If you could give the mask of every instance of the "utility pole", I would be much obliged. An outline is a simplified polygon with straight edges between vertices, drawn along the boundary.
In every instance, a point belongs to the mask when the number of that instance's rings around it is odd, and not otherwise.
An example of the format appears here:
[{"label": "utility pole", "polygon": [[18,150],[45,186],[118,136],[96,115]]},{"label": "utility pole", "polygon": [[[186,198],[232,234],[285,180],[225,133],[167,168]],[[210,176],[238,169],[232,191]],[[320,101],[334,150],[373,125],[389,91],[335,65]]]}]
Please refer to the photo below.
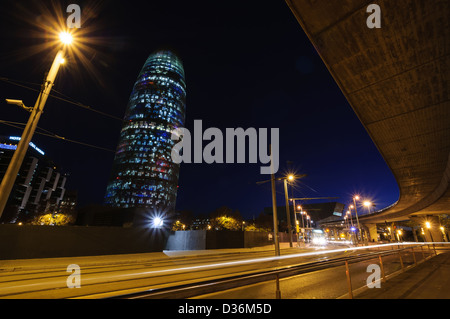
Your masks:
[{"label": "utility pole", "polygon": [[[275,253],[276,256],[280,256],[280,251],[278,235],[278,227],[277,208],[276,197],[275,180],[275,176],[273,168],[273,164],[271,164],[271,186],[272,192],[273,212],[274,233]],[[272,156],[272,149],[270,144],[270,148],[271,158]],[[272,157],[271,159],[271,163],[273,163]]]},{"label": "utility pole", "polygon": [[355,212],[358,228],[359,234],[362,242],[364,242],[363,239],[362,230],[361,230],[359,221],[358,216],[356,204],[356,200],[359,200],[359,196],[354,196],[353,199]]},{"label": "utility pole", "polygon": [[[290,215],[289,203],[287,185],[287,179],[284,179],[285,200],[286,204],[286,214],[288,230],[289,238],[289,242],[291,249],[293,246],[292,231]],[[294,208],[294,214],[295,212],[295,206]]]},{"label": "utility pole", "polygon": [[47,99],[54,84],[54,82],[60,66],[64,62],[63,55],[63,51],[59,50],[55,58],[48,74],[42,86],[38,97],[19,142],[3,178],[0,187],[0,217],[1,217],[14,184],[26,153],[28,149],[28,146],[32,138],[45,105]]}]

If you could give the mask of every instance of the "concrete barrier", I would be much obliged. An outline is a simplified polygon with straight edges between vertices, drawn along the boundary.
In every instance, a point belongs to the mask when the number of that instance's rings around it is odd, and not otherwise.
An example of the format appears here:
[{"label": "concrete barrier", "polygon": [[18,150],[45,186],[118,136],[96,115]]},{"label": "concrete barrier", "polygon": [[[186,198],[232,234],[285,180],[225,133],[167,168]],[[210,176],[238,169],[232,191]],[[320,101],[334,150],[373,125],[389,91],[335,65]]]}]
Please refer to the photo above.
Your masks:
[{"label": "concrete barrier", "polygon": [[0,260],[42,258],[87,256],[160,252],[164,250],[193,250],[239,248],[249,248],[270,245],[274,243],[269,237],[269,233],[261,232],[194,230],[186,231],[171,231],[159,229],[139,227],[132,227],[126,228],[120,227],[84,226],[45,226],[0,224]]},{"label": "concrete barrier", "polygon": [[253,232],[233,231],[221,230],[223,231],[201,230],[190,230],[186,231],[177,231],[171,233],[168,239],[166,247],[167,250],[192,250],[215,249],[242,248],[249,248],[269,245],[274,243],[266,232]]},{"label": "concrete barrier", "polygon": [[207,242],[206,238],[207,230],[190,230],[188,231],[177,231],[173,232],[169,235],[167,243],[165,249],[168,250],[202,250],[206,249],[206,242]]},{"label": "concrete barrier", "polygon": [[20,226],[16,225],[2,224],[0,227],[0,260],[15,259],[44,258],[61,257],[88,256],[133,253],[140,253],[161,251],[165,248],[169,234],[161,229],[139,228],[76,226],[42,226],[24,225]]}]

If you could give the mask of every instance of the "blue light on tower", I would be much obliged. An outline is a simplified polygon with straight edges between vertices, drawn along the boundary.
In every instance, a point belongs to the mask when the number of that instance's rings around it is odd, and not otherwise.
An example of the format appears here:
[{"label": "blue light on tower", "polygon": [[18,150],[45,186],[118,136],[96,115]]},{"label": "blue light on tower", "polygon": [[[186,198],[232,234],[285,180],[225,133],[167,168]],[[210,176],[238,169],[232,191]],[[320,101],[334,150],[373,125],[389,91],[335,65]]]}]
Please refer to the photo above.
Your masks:
[{"label": "blue light on tower", "polygon": [[184,125],[185,117],[186,87],[184,77],[184,70],[180,59],[170,51],[159,51],[150,55],[143,67],[134,85],[127,108],[113,165],[110,182],[107,187],[105,203],[114,207],[146,207],[164,211],[173,211],[175,207],[179,170],[179,164],[172,163],[171,152],[174,143],[171,139],[171,132],[175,129]]}]

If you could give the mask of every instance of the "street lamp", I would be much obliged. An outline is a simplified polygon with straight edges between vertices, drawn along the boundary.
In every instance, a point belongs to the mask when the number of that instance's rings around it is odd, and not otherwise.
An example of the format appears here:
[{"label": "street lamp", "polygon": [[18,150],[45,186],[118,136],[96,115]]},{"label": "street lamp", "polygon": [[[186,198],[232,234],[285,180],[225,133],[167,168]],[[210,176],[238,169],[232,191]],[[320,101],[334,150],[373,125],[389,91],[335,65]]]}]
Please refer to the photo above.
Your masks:
[{"label": "street lamp", "polygon": [[[311,197],[309,198],[292,198],[289,200],[293,200],[294,210],[295,213],[295,201],[298,200],[302,201],[303,200],[307,200],[326,199],[336,199],[340,197]],[[302,216],[302,232],[304,238],[304,228],[303,215],[304,213],[302,209],[302,206],[298,205],[297,207],[300,211]],[[299,177],[302,177],[307,175],[299,175]],[[296,176],[295,174],[294,177]],[[306,212],[305,213],[306,215]]]},{"label": "street lamp", "polygon": [[352,210],[354,206],[353,205],[349,205],[349,211],[348,209],[347,214],[351,217],[349,217],[351,222],[351,226],[353,226],[353,221],[352,217],[351,208]]},{"label": "street lamp", "polygon": [[440,225],[440,230],[441,230],[444,241],[446,242],[448,241],[447,238],[445,230],[445,227],[441,226]]},{"label": "street lamp", "polygon": [[[290,247],[293,247],[292,230],[290,215],[289,202],[288,196],[287,181],[294,181],[296,177],[296,176],[292,174],[288,174],[284,179],[283,178],[284,182],[285,200],[286,204],[286,212],[287,222],[289,237],[289,243]],[[294,207],[294,215],[295,213],[295,202],[293,203]]]},{"label": "street lamp", "polygon": [[[361,241],[363,240],[362,233],[360,226],[360,225],[358,217],[357,209],[356,200],[358,200],[361,198],[357,195],[353,197],[354,206],[356,218],[358,227],[358,231],[359,231],[361,237]],[[357,237],[358,239],[358,236]]]},{"label": "street lamp", "polygon": [[[60,66],[64,61],[64,56],[63,49],[59,49],[57,53],[51,67],[43,84],[36,102],[32,110],[29,118],[16,149],[11,160],[0,185],[0,217],[1,217],[21,166],[29,145],[34,133],[48,97],[52,88]],[[61,33],[60,38],[64,46],[72,43],[72,36],[68,33]],[[21,102],[21,107],[27,109]],[[16,102],[20,100],[12,100]]]},{"label": "street lamp", "polygon": [[346,226],[347,232],[347,238],[349,238],[349,236],[351,240],[350,224],[349,223],[349,212],[348,210],[344,217],[344,222]]},{"label": "street lamp", "polygon": [[[272,199],[273,213],[274,233],[275,253],[276,257],[280,255],[279,243],[278,238],[278,222],[277,213],[276,194],[275,181],[280,180],[284,180],[286,184],[286,179],[292,180],[306,176],[306,174],[298,175],[289,174],[288,176],[284,177],[275,178],[275,175],[273,170],[273,166],[271,166],[271,180],[260,181],[255,184],[262,184],[271,181]],[[285,185],[286,203],[286,209],[289,217],[289,202],[287,198],[287,185]],[[290,218],[288,217],[289,227],[288,225],[289,230],[291,229],[290,222]],[[290,244],[292,248],[292,237],[290,237]],[[270,144],[270,153],[272,149]]]},{"label": "street lamp", "polygon": [[400,239],[402,235],[402,230],[398,229],[400,230],[397,230],[397,236],[398,242],[402,241]]},{"label": "street lamp", "polygon": [[428,220],[427,222],[426,220],[425,225],[429,232],[430,236],[432,242],[434,242],[431,231],[431,224]]},{"label": "street lamp", "polygon": [[8,105],[9,104],[16,105],[20,107],[29,112],[32,112],[32,107],[26,107],[23,102],[22,100],[6,99],[5,99]]}]

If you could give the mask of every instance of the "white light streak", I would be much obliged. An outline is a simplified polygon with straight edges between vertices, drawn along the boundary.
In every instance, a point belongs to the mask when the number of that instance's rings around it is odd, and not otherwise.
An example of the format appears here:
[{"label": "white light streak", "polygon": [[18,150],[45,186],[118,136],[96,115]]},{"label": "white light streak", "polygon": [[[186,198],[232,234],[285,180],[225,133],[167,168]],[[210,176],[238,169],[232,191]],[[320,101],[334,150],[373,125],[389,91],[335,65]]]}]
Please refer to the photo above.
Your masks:
[{"label": "white light streak", "polygon": [[[185,271],[195,271],[205,269],[219,268],[232,266],[236,266],[254,263],[268,262],[272,261],[283,260],[291,258],[305,257],[310,256],[322,255],[332,253],[343,252],[357,250],[364,250],[370,248],[375,248],[395,246],[416,245],[439,244],[449,244],[445,242],[419,242],[421,243],[413,242],[403,242],[401,243],[396,243],[375,245],[356,247],[349,247],[337,249],[309,252],[279,256],[264,257],[258,258],[235,261],[193,266],[176,268],[159,270],[149,271],[139,273],[139,274],[154,275],[174,272]],[[137,275],[135,274],[124,274],[123,276]]]}]

